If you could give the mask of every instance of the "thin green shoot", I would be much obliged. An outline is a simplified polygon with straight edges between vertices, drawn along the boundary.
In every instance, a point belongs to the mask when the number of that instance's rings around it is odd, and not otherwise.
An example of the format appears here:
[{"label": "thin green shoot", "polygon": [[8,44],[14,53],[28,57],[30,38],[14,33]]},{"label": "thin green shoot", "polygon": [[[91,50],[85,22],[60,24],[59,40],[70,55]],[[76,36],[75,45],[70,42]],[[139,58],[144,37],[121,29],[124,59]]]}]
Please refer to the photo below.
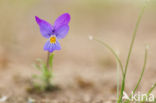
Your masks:
[{"label": "thin green shoot", "polygon": [[[156,82],[149,91],[148,90],[147,97],[149,97],[149,96],[156,87]],[[156,102],[156,99],[153,101]],[[144,101],[143,100],[143,102],[144,102]]]},{"label": "thin green shoot", "polygon": [[145,50],[144,63],[142,69],[142,71],[139,79],[136,86],[133,91],[134,95],[142,79],[146,66],[148,53],[148,50],[147,46]]},{"label": "thin green shoot", "polygon": [[129,50],[127,58],[126,63],[124,74],[122,82],[121,93],[120,91],[120,96],[117,103],[121,103],[122,102],[123,92],[125,88],[125,83],[126,75],[127,71],[130,58],[132,51],[132,50],[136,36],[137,31],[142,17],[144,13],[144,11],[146,7],[147,6],[144,6],[141,11],[136,24],[132,37],[132,40],[131,41]]},{"label": "thin green shoot", "polygon": [[117,101],[119,97],[119,90],[120,78],[120,66],[118,61],[116,59],[117,69],[117,76],[116,74],[117,78]]},{"label": "thin green shoot", "polygon": [[97,42],[101,44],[109,50],[110,50],[115,57],[116,59],[117,60],[122,72],[123,77],[124,75],[123,66],[121,61],[116,52],[115,53],[115,49],[114,51],[113,48],[106,43],[98,39],[94,38],[92,39],[95,40]]},{"label": "thin green shoot", "polygon": [[91,36],[89,38],[90,40],[94,40],[99,43],[101,44],[109,50],[110,50],[115,57],[117,65],[117,100],[119,96],[119,86],[120,77],[119,74],[120,76],[119,71],[120,67],[121,69],[123,77],[124,75],[123,66],[121,61],[118,55],[115,51],[116,50],[112,50],[114,49],[106,43],[98,39],[94,38]]},{"label": "thin green shoot", "polygon": [[[147,94],[147,97],[149,97],[152,92],[156,87],[156,82],[152,87],[152,89],[151,87]],[[144,103],[146,101],[144,100],[139,103]],[[156,102],[156,98],[154,101],[154,103]]]},{"label": "thin green shoot", "polygon": [[148,92],[147,95],[149,96],[156,87],[156,82]]},{"label": "thin green shoot", "polygon": [[[145,50],[144,59],[144,63],[142,69],[142,71],[136,86],[133,91],[133,93],[134,95],[142,79],[146,66],[147,62],[148,50],[148,46],[146,46]],[[131,101],[127,100],[126,103],[129,103]],[[130,95],[130,99],[131,97],[133,95]]]}]

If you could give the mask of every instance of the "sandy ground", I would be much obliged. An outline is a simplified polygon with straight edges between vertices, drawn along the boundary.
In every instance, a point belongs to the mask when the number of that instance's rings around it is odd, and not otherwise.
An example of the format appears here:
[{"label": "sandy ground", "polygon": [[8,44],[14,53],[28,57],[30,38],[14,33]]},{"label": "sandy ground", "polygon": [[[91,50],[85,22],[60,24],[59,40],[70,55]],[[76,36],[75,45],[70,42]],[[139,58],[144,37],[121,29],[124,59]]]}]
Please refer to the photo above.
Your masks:
[{"label": "sandy ground", "polygon": [[[68,3],[64,2],[57,2],[45,0],[46,1],[34,2],[29,7],[27,3],[23,7],[15,5],[15,4],[6,10],[12,10],[12,13],[17,12],[16,17],[9,18],[10,14],[6,14],[1,18],[8,17],[6,20],[10,25],[5,27],[3,21],[0,28],[2,28],[0,32],[3,40],[0,46],[0,97],[7,96],[8,98],[5,103],[28,103],[28,100],[34,99],[38,103],[115,103],[116,95],[116,66],[115,59],[109,51],[99,44],[94,41],[89,41],[88,36],[91,35],[109,43],[115,50],[119,51],[121,60],[125,65],[125,62],[132,34],[141,6],[137,6],[132,3],[121,3],[120,5],[116,2],[112,5],[104,6],[99,3],[85,3],[68,1]],[[39,73],[32,65],[38,57],[46,61],[46,52],[43,51],[43,46],[46,40],[40,35],[38,27],[34,20],[34,16],[37,15],[52,23],[57,16],[66,11],[71,13],[70,31],[67,37],[61,41],[62,50],[55,52],[53,71],[54,69],[54,77],[52,81],[54,85],[56,85],[60,88],[59,90],[39,93],[28,93],[28,89],[30,86],[32,79],[32,74]],[[152,86],[155,82],[155,77],[156,69],[155,67],[156,57],[155,53],[156,49],[156,19],[156,10],[150,4],[147,8],[141,22],[137,36],[130,64],[128,69],[128,73],[126,81],[126,92],[130,93],[135,86],[139,77],[143,63],[145,45],[147,44],[150,46],[149,51],[147,67],[145,71],[145,74],[138,90],[145,94]],[[154,90],[152,94],[156,95],[156,90]],[[0,8],[5,10],[5,6]],[[11,5],[4,2],[5,5]],[[51,13],[47,12],[51,9]],[[61,6],[59,8],[55,5]],[[16,21],[17,17],[19,21]]]}]

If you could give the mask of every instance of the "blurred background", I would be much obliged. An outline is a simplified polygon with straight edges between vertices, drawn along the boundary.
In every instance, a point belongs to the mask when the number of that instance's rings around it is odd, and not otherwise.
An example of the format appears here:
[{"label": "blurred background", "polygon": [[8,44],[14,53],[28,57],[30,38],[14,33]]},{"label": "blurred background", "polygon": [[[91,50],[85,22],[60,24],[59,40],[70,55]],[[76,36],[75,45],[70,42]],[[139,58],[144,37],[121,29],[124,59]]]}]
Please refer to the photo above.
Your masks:
[{"label": "blurred background", "polygon": [[[56,96],[50,95],[54,99],[60,98],[67,99],[74,98],[75,102],[78,97],[81,101],[87,98],[92,98],[93,100],[100,97],[106,99],[111,98],[115,98],[116,92],[116,64],[114,56],[106,49],[94,41],[89,41],[88,36],[90,35],[106,42],[111,45],[114,49],[120,53],[120,57],[124,65],[126,59],[132,34],[140,11],[144,4],[144,0],[0,0],[0,72],[1,81],[0,86],[0,95],[10,95],[14,99],[12,95],[19,98],[19,94],[23,96],[22,98],[27,98],[28,94],[24,91],[32,74],[39,72],[34,69],[32,65],[38,57],[46,61],[47,53],[42,49],[46,40],[40,33],[39,28],[34,17],[37,16],[53,24],[56,18],[62,14],[67,12],[71,14],[70,31],[66,38],[60,41],[62,47],[62,51],[55,51],[54,64],[54,68],[53,66],[55,76],[53,82],[63,88],[63,91]],[[139,91],[145,92],[149,90],[156,81],[156,67],[155,69],[156,58],[156,0],[149,0],[148,4],[138,30],[134,48],[133,47],[133,52],[128,70],[128,74],[126,82],[126,90],[129,94],[135,86],[139,77],[143,63],[145,45],[147,44],[150,46],[147,66]],[[86,91],[86,86],[89,87]],[[37,97],[33,95],[35,99]],[[155,94],[156,96],[156,91],[154,91]]]}]

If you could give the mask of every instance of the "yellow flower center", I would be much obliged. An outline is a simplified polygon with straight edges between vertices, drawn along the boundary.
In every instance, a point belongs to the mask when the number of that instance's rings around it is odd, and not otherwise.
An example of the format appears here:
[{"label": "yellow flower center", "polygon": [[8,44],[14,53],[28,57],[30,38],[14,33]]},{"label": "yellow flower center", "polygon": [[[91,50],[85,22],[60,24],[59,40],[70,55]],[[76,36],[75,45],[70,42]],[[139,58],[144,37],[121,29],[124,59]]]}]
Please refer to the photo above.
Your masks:
[{"label": "yellow flower center", "polygon": [[56,38],[57,37],[54,36],[50,37],[50,43],[56,43]]}]

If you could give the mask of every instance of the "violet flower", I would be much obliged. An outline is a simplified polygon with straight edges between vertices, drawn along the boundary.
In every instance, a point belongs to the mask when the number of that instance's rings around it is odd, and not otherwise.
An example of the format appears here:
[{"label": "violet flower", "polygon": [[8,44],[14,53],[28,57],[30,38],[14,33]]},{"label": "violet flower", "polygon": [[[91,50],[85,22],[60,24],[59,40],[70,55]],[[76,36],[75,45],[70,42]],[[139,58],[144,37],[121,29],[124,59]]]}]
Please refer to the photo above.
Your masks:
[{"label": "violet flower", "polygon": [[57,18],[55,22],[54,21],[54,25],[52,25],[46,21],[42,19],[38,18],[40,17],[35,16],[36,21],[40,28],[40,31],[43,37],[48,38],[48,39],[44,46],[44,50],[49,52],[51,53],[55,50],[60,50],[61,48],[60,43],[57,41],[64,38],[67,34],[69,30],[69,25],[68,25],[70,21],[70,14],[66,13],[63,14]]}]

